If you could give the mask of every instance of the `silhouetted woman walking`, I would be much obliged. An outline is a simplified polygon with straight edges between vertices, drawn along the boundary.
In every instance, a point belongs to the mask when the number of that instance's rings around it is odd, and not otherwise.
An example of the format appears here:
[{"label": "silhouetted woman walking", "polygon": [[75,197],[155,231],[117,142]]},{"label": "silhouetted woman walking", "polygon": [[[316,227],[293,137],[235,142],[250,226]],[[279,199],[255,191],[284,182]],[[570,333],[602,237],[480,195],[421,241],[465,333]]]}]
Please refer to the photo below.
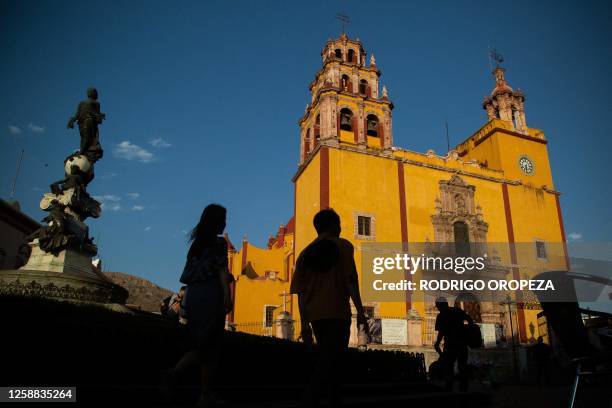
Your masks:
[{"label": "silhouetted woman walking", "polygon": [[169,371],[166,383],[173,383],[177,375],[193,364],[201,364],[202,392],[198,405],[202,407],[211,407],[215,405],[215,399],[211,391],[211,384],[218,361],[220,346],[225,324],[225,315],[233,308],[229,286],[232,278],[228,270],[227,243],[221,235],[226,227],[226,209],[218,204],[210,204],[203,211],[200,221],[190,234],[191,245],[188,252],[185,266],[180,281],[187,285],[184,302],[189,331],[193,341],[192,349],[185,354],[173,369]]}]

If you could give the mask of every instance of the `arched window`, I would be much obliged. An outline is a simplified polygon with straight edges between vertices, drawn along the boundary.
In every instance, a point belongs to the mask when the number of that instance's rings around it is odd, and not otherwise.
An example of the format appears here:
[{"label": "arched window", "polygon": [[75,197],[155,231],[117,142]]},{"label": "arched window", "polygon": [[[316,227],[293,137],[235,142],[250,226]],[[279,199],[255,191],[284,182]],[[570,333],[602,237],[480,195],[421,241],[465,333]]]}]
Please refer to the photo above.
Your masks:
[{"label": "arched window", "polygon": [[369,136],[379,137],[378,131],[379,121],[376,115],[371,114],[366,116],[366,135]]},{"label": "arched window", "polygon": [[341,78],[341,89],[345,91],[352,92],[352,84],[348,75],[344,74]]},{"label": "arched window", "polygon": [[342,59],[342,53],[341,49],[336,49],[335,52],[335,57],[339,59]]},{"label": "arched window", "polygon": [[351,131],[352,129],[352,120],[353,114],[350,109],[346,108],[342,108],[340,112],[340,129],[343,130]]},{"label": "arched window", "polygon": [[359,93],[366,96],[368,88],[368,83],[366,80],[362,79],[359,84]]},{"label": "arched window", "polygon": [[316,117],[315,121],[314,130],[314,137],[317,142],[320,137],[320,115],[319,113]]},{"label": "arched window", "polygon": [[307,129],[305,136],[304,143],[304,158],[310,151],[310,129]]},{"label": "arched window", "polygon": [[470,249],[469,230],[468,225],[462,221],[458,221],[453,224],[454,237],[455,245],[455,252],[457,256],[470,256]]},{"label": "arched window", "polygon": [[355,51],[353,49],[349,49],[347,58],[347,62],[351,63],[354,62],[355,62]]}]

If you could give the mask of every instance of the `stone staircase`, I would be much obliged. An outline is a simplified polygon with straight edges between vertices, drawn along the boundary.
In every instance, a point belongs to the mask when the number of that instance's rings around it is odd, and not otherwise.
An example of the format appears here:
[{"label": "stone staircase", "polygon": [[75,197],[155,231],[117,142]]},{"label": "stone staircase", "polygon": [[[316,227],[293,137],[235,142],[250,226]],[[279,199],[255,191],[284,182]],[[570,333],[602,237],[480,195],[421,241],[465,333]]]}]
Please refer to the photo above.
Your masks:
[{"label": "stone staircase", "polygon": [[[475,391],[464,393],[446,392],[440,387],[428,382],[413,383],[399,382],[397,383],[345,384],[342,389],[344,407],[358,408],[409,407],[423,406],[428,408],[437,407],[461,408],[466,407],[491,407],[491,396],[485,392]],[[120,402],[125,407],[140,407],[163,408],[171,407],[182,408],[192,407],[198,397],[198,389],[193,387],[178,387],[173,402],[165,402],[157,389],[149,386],[127,386],[111,387],[105,386],[82,388],[77,391],[79,406],[109,406]],[[219,408],[299,408],[304,386],[295,385],[277,386],[272,384],[268,386],[257,386],[239,385],[218,388],[217,391],[223,402],[219,404]],[[322,400],[321,407],[330,406]]]}]

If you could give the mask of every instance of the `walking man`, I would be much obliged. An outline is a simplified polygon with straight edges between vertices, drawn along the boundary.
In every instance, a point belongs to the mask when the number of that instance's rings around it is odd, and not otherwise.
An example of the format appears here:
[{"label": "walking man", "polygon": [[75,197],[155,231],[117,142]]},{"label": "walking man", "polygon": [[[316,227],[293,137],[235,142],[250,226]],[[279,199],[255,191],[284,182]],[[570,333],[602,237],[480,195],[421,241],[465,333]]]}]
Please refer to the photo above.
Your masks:
[{"label": "walking man", "polygon": [[[463,392],[467,391],[468,387],[468,375],[467,370],[468,348],[466,335],[465,322],[473,323],[472,318],[460,308],[449,306],[446,298],[441,297],[436,300],[436,307],[439,311],[435,324],[435,330],[438,331],[437,339],[434,347],[441,357],[440,360],[445,370],[446,386],[447,391],[452,391],[455,362],[457,362],[459,375],[459,389]],[[444,350],[440,349],[440,344],[444,339]]]},{"label": "walking man", "polygon": [[352,314],[349,300],[352,300],[357,312],[357,322],[365,325],[366,319],[359,292],[358,279],[354,258],[354,248],[349,241],[340,237],[340,217],[333,209],[325,209],[316,214],[313,221],[318,237],[302,251],[297,260],[295,272],[291,284],[291,293],[298,295],[299,310],[303,324],[301,334],[303,339],[311,339],[313,331],[320,354],[310,384],[306,391],[304,401],[305,405],[311,407],[318,406],[323,388],[327,389],[330,406],[337,406],[341,404],[339,392],[343,352],[348,348]]}]

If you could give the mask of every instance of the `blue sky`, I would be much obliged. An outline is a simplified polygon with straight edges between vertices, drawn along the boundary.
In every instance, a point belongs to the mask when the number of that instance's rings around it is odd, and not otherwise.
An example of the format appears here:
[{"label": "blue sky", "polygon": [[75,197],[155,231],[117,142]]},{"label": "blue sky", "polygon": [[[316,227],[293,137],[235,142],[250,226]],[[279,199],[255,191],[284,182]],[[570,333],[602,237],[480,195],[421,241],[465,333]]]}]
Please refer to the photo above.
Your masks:
[{"label": "blue sky", "polygon": [[107,120],[100,129],[105,156],[96,166],[96,180],[89,185],[90,194],[105,197],[105,210],[101,219],[88,221],[92,235],[98,239],[105,270],[131,272],[170,288],[176,288],[187,248],[185,234],[198,220],[202,207],[212,201],[223,203],[229,210],[228,233],[237,245],[245,232],[255,245],[264,246],[267,236],[290,218],[293,207],[293,186],[290,180],[298,165],[298,121],[309,99],[307,86],[320,66],[320,50],[327,39],[340,33],[336,12],[342,10],[351,16],[348,34],[361,39],[369,53],[374,54],[394,104],[394,144],[413,150],[445,152],[444,121],[448,120],[452,145],[460,142],[483,124],[487,116],[481,107],[481,98],[493,88],[486,48],[493,46],[504,55],[509,84],[525,91],[527,124],[546,131],[555,183],[560,192],[568,236],[586,241],[612,241],[611,188],[608,178],[612,148],[612,83],[609,78],[612,67],[612,9],[609,2],[513,2],[506,7],[491,1],[407,2],[311,1],[307,2],[267,1],[196,2],[142,1],[71,2],[59,1],[0,1],[0,90],[0,198],[8,198],[20,150],[26,152],[15,195],[25,212],[37,219],[43,218],[38,206],[42,192],[62,176],[62,160],[78,146],[78,130],[67,131],[65,125],[88,86],[96,85]]}]

